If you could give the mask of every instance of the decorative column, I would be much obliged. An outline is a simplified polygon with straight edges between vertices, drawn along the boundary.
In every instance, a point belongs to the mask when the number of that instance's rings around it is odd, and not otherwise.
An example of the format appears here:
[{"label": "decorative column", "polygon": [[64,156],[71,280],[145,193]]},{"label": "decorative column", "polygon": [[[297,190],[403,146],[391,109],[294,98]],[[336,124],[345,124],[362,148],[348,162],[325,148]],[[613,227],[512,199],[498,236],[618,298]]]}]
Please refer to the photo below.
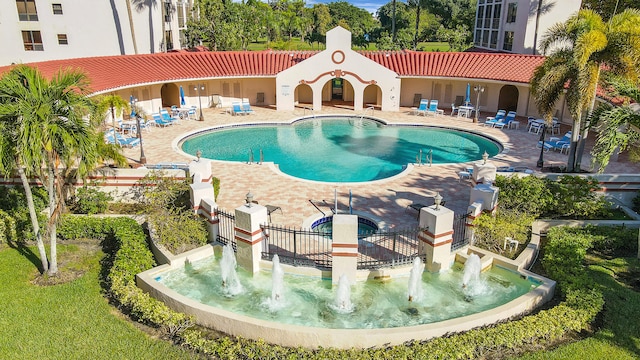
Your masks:
[{"label": "decorative column", "polygon": [[497,168],[492,162],[488,162],[487,160],[489,156],[485,151],[483,155],[483,162],[477,162],[473,164],[473,170],[472,179],[475,184],[484,183],[493,183],[496,178]]},{"label": "decorative column", "polygon": [[[261,259],[261,255],[263,235],[260,225],[267,223],[267,211],[266,207],[250,202],[235,209],[235,238],[237,245],[236,257],[239,266],[254,274],[260,270],[259,264]],[[246,196],[253,198],[250,193]]]},{"label": "decorative column", "polygon": [[341,214],[333,214],[332,235],[332,283],[336,285],[343,274],[347,276],[351,284],[356,284],[358,248],[358,220],[357,215]]},{"label": "decorative column", "polygon": [[197,212],[200,216],[206,219],[206,225],[208,236],[208,240],[211,244],[218,239],[219,231],[219,218],[217,214],[217,205],[213,199],[214,198],[205,198],[200,201],[200,206]]},{"label": "decorative column", "polygon": [[189,173],[192,174],[192,184],[190,184],[190,194],[192,207],[197,214],[202,200],[207,199],[215,205],[215,198],[212,183],[212,178],[211,161],[209,160],[200,158],[201,152],[197,151],[198,159],[189,163]]},{"label": "decorative column", "polygon": [[476,218],[479,217],[482,212],[482,203],[478,202],[474,202],[468,207],[467,211],[468,215],[466,219],[466,223],[465,225],[467,228],[466,235],[466,239],[468,239],[468,244],[472,246],[475,242],[475,238],[474,227],[473,223]]},{"label": "decorative column", "polygon": [[479,184],[471,189],[470,200],[471,204],[477,203],[481,204],[481,210],[487,212],[493,213],[497,210],[498,200],[499,188],[495,186],[488,184]]},{"label": "decorative column", "polygon": [[427,227],[427,229],[420,233],[419,254],[426,254],[425,268],[431,272],[437,272],[449,269],[455,258],[451,253],[451,245],[453,241],[453,231],[454,211],[439,205],[437,200],[435,205],[421,208],[420,221],[420,227]]}]

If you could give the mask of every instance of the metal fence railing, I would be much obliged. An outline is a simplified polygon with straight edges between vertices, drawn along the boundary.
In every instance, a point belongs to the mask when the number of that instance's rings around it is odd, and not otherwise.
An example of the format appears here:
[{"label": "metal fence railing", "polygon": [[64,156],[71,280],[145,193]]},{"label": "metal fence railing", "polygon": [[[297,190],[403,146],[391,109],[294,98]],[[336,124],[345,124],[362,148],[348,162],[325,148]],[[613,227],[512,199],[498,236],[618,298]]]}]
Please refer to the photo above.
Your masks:
[{"label": "metal fence railing", "polygon": [[310,266],[320,268],[331,268],[332,264],[332,260],[331,253],[332,249],[331,242],[331,236],[326,232],[282,226],[270,224],[264,224],[262,228],[264,235],[262,254],[263,259],[271,259],[273,255],[277,254],[281,262],[297,266]]},{"label": "metal fence railing", "polygon": [[231,243],[234,250],[237,250],[237,244],[235,238],[235,214],[228,212],[223,211],[225,210],[218,209],[216,213],[219,221],[217,241],[225,245]]},{"label": "metal fence railing", "polygon": [[452,252],[461,248],[469,244],[469,236],[467,236],[467,218],[471,214],[468,213],[464,214],[459,214],[455,215],[454,219],[453,228],[453,241],[451,247]]},{"label": "metal fence railing", "polygon": [[391,267],[399,265],[411,263],[419,253],[419,234],[426,228],[410,228],[403,230],[384,230],[370,233],[365,236],[359,236],[358,245],[358,254],[357,269],[372,269],[384,267]]}]

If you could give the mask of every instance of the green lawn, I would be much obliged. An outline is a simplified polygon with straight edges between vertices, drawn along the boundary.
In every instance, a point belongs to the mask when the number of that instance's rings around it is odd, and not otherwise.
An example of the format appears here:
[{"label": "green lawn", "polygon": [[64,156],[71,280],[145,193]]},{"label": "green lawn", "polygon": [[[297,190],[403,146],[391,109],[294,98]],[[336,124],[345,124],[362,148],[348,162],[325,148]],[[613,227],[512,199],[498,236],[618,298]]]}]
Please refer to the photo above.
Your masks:
[{"label": "green lawn", "polygon": [[[605,298],[605,305],[603,313],[602,326],[591,337],[559,347],[553,351],[539,352],[520,357],[524,360],[545,359],[614,359],[619,360],[640,358],[640,295],[638,287],[640,283],[640,261],[633,257],[606,259],[591,256],[588,260],[591,264],[589,268],[590,273],[602,290]],[[615,280],[616,277],[627,283],[636,283],[635,290]]]},{"label": "green lawn", "polygon": [[[42,287],[30,283],[36,270],[32,261],[38,261],[29,250],[21,252],[11,248],[4,248],[0,253],[0,325],[2,337],[0,341],[0,359],[194,359],[194,354],[182,350],[168,342],[152,338],[122,318],[117,310],[110,306],[102,295],[98,280],[100,252],[87,261],[83,262],[80,267],[90,266],[90,270],[80,278],[66,284]],[[72,251],[81,251],[75,246],[58,246],[59,252]]]}]

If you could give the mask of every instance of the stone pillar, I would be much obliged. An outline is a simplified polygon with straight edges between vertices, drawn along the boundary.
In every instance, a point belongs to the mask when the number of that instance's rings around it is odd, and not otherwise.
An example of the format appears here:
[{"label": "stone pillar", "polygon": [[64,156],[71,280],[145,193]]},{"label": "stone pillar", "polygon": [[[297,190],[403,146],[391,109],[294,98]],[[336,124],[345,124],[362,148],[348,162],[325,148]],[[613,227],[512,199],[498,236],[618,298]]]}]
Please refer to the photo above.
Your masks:
[{"label": "stone pillar", "polygon": [[471,189],[470,200],[470,204],[476,203],[480,203],[482,206],[482,211],[494,213],[497,208],[498,200],[499,188],[495,186],[488,184],[479,184]]},{"label": "stone pillar", "polygon": [[332,222],[332,283],[336,285],[343,274],[347,276],[351,284],[356,284],[358,248],[358,220],[357,215],[339,214],[334,214]]},{"label": "stone pillar", "polygon": [[197,213],[201,216],[205,218],[207,222],[206,226],[208,235],[208,241],[211,243],[217,240],[219,233],[219,219],[217,213],[217,205],[212,198],[205,198],[200,201],[200,206]]},{"label": "stone pillar", "polygon": [[469,241],[467,242],[472,246],[475,242],[475,237],[473,221],[482,213],[482,203],[478,202],[475,202],[468,206],[467,213],[469,214],[466,219],[466,223],[467,229],[466,236]]},{"label": "stone pillar", "polygon": [[235,209],[235,239],[237,243],[237,252],[236,254],[238,265],[253,274],[257,273],[260,269],[261,252],[262,248],[263,234],[260,224],[267,224],[267,211],[266,207],[256,204],[248,203]]},{"label": "stone pillar", "polygon": [[437,272],[449,269],[455,258],[451,253],[451,244],[453,240],[453,228],[454,212],[451,210],[442,206],[437,209],[435,205],[421,208],[420,221],[420,227],[427,227],[427,230],[423,231],[419,236],[420,241],[419,246],[419,254],[426,255],[425,268],[431,272]]},{"label": "stone pillar", "polygon": [[481,162],[477,162],[473,164],[473,170],[472,179],[475,184],[486,183],[491,183],[491,184],[495,181],[496,177],[497,169],[495,165],[491,162],[487,162],[485,163]]},{"label": "stone pillar", "polygon": [[189,173],[192,174],[192,183],[190,186],[190,195],[192,207],[197,214],[201,204],[202,199],[208,199],[215,204],[215,198],[212,183],[212,177],[211,164],[210,160],[201,159],[192,161],[189,165]]}]

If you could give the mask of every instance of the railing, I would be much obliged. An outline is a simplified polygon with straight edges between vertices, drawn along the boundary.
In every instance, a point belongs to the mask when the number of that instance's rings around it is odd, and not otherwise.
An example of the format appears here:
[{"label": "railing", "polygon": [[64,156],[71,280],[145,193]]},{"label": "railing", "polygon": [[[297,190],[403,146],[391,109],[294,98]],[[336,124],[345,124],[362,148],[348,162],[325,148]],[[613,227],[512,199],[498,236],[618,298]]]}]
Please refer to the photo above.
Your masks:
[{"label": "railing", "polygon": [[362,114],[360,118],[361,119],[363,119],[366,114],[368,110],[371,110],[371,116],[375,115],[374,114],[375,108],[374,106],[370,106],[366,108]]},{"label": "railing", "polygon": [[304,106],[306,107],[302,108],[304,109],[303,116],[306,116],[306,111],[309,110],[313,118],[317,117],[316,116],[312,108]]},{"label": "railing", "polygon": [[237,248],[237,244],[235,238],[235,214],[226,212],[223,210],[218,209],[216,213],[218,217],[219,221],[217,241],[225,245],[231,242],[234,252]]},{"label": "railing", "polygon": [[327,269],[332,267],[331,246],[331,236],[324,232],[317,231],[306,229],[294,228],[270,224],[261,225],[264,237],[262,252],[262,258],[270,260],[276,253],[279,256],[280,262],[297,266],[301,265]]},{"label": "railing", "polygon": [[452,252],[461,248],[469,244],[469,238],[467,235],[467,219],[470,214],[466,213],[464,214],[459,214],[454,217],[453,230],[453,241],[451,247]]},{"label": "railing", "polygon": [[373,232],[364,236],[359,236],[358,245],[358,252],[357,269],[374,269],[384,267],[391,267],[406,264],[410,264],[419,253],[419,234],[427,228],[412,228],[410,229],[391,231],[387,230],[383,231]]}]

